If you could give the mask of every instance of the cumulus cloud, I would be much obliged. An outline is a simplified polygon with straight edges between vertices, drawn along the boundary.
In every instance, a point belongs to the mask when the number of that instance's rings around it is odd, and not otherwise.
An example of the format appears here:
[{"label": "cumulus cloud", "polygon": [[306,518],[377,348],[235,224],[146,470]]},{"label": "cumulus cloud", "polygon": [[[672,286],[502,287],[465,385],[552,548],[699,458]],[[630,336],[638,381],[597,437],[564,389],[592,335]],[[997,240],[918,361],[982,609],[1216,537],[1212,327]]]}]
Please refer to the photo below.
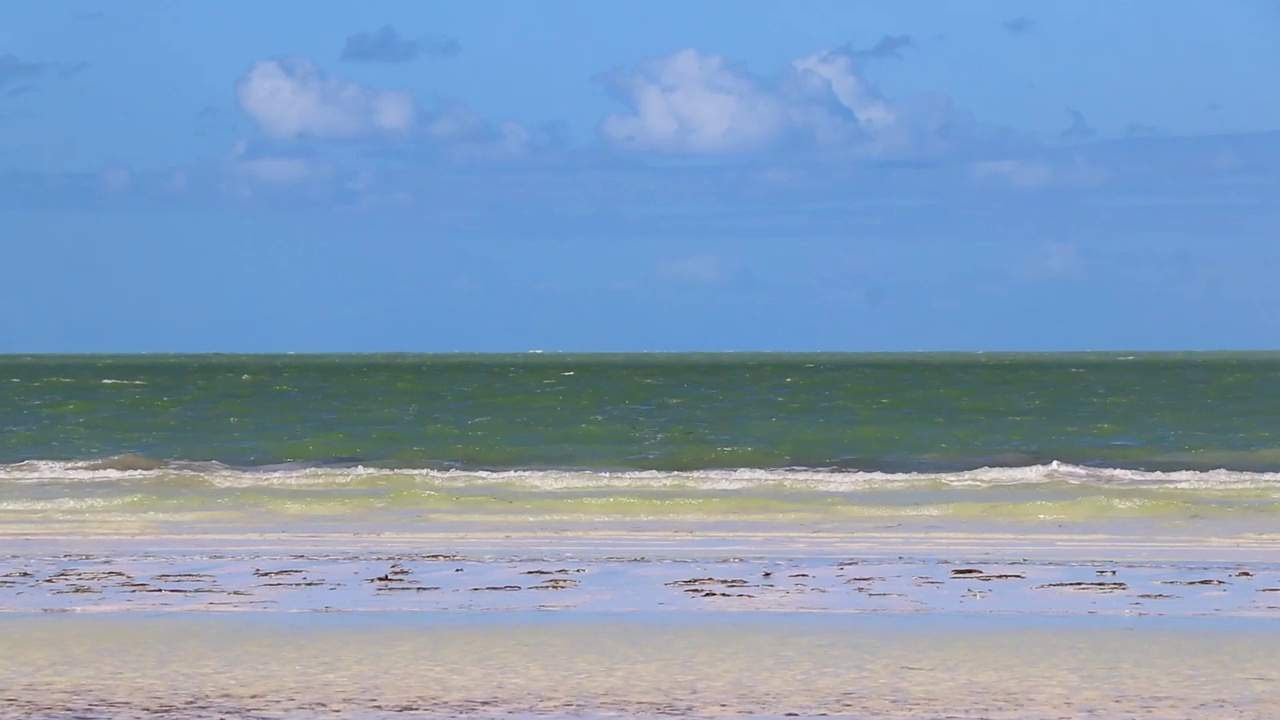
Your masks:
[{"label": "cumulus cloud", "polygon": [[846,51],[827,51],[792,62],[799,85],[804,88],[803,97],[818,101],[816,105],[827,99],[828,94],[837,101],[838,106],[830,106],[837,111],[836,118],[851,116],[859,133],[875,137],[890,131],[900,123],[901,116],[898,108],[878,94],[856,70],[852,54]]},{"label": "cumulus cloud", "polygon": [[387,24],[375,31],[366,31],[354,33],[347,38],[340,56],[341,60],[351,62],[382,63],[405,63],[413,61],[421,55],[438,58],[455,57],[462,49],[456,38],[444,35],[434,35],[419,39],[402,38],[396,30]]},{"label": "cumulus cloud", "polygon": [[415,127],[417,111],[411,95],[406,92],[376,90],[352,81],[330,76],[306,58],[291,57],[258,61],[241,80],[236,91],[240,107],[269,137],[281,139],[310,138],[328,140],[352,140],[401,135],[409,132]]},{"label": "cumulus cloud", "polygon": [[[615,72],[598,78],[616,98],[629,106],[629,112],[610,114],[600,126],[601,135],[610,143],[627,149],[683,154],[729,154],[789,146],[845,149],[867,155],[884,156],[936,150],[942,139],[965,119],[940,95],[898,104],[885,98],[872,87],[857,67],[858,52],[845,47],[795,60],[774,79],[760,78],[718,56],[687,49],[639,65],[631,72]],[[906,46],[902,36],[881,41],[872,51],[882,56]]]},{"label": "cumulus cloud", "polygon": [[[448,103],[433,111],[422,111],[409,93],[374,89],[355,82],[329,75],[305,57],[258,61],[240,82],[238,92],[240,106],[268,139],[278,141],[355,141],[395,139],[408,149],[416,147],[431,156],[464,161],[512,160],[528,155],[532,149],[531,134],[521,125],[510,122],[494,125],[459,103]],[[270,158],[241,169],[265,180],[294,180],[318,172],[314,163]],[[201,111],[198,122],[217,120],[217,110]]]},{"label": "cumulus cloud", "polygon": [[645,62],[631,74],[614,74],[604,80],[615,93],[632,107],[633,114],[614,114],[605,119],[601,131],[609,141],[636,149],[682,152],[731,152],[758,148],[775,139],[787,126],[786,108],[781,99],[745,70],[731,65],[719,55],[705,55],[687,48],[665,58]]}]

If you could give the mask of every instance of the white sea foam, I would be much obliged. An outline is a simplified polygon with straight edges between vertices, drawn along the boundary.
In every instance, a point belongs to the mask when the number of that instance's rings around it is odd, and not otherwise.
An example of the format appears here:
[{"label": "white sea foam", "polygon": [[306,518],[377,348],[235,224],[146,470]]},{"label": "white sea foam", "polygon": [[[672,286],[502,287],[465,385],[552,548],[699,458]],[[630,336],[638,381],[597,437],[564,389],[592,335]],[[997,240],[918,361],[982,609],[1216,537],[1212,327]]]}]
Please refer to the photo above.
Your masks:
[{"label": "white sea foam", "polygon": [[757,489],[842,493],[864,491],[926,489],[930,490],[1035,487],[1050,484],[1135,489],[1273,491],[1280,493],[1280,473],[1218,470],[1146,471],[1081,466],[1055,462],[1025,467],[989,467],[947,473],[909,472],[904,473],[800,468],[770,469],[741,468],[681,471],[495,470],[391,469],[365,466],[343,467],[319,467],[291,464],[242,469],[217,462],[160,462],[136,455],[92,461],[59,461],[35,460],[0,466],[0,483],[154,482],[225,487],[337,486],[355,483],[411,483],[426,487],[502,486],[544,491],[606,489],[684,489],[708,491],[746,491]]},{"label": "white sea foam", "polygon": [[21,511],[28,512],[51,511],[69,512],[73,511],[96,510],[119,507],[134,501],[133,497],[89,498],[80,498],[63,497],[41,500],[0,500],[0,511]]}]

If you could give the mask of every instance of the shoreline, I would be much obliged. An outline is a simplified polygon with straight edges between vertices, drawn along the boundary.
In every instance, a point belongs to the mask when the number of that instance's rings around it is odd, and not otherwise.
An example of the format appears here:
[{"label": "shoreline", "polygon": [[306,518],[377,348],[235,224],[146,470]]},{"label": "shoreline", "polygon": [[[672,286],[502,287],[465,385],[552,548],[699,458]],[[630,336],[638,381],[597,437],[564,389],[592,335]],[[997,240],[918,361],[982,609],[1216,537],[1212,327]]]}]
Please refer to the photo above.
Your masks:
[{"label": "shoreline", "polygon": [[302,552],[464,552],[501,557],[571,556],[592,559],[625,554],[690,559],[741,553],[758,557],[856,557],[925,560],[1037,560],[1063,562],[1126,561],[1196,563],[1266,562],[1280,557],[1280,532],[1210,533],[1223,528],[1215,524],[1185,524],[1180,528],[1133,524],[1118,533],[1116,523],[1065,523],[1051,529],[1042,524],[936,522],[932,523],[850,523],[837,530],[828,523],[779,528],[777,523],[701,523],[640,520],[527,523],[507,529],[490,522],[448,522],[433,531],[375,531],[364,528],[296,530],[226,530],[220,526],[195,527],[183,532],[157,532],[131,528],[107,532],[100,528],[49,528],[43,531],[0,524],[0,540],[21,555],[27,552],[171,553],[228,551],[263,552],[294,550]]},{"label": "shoreline", "polygon": [[1280,617],[1280,536],[1223,537],[922,532],[808,533],[625,531],[502,532],[491,528],[467,533],[102,536],[10,538],[0,559],[0,613],[57,612],[330,612],[693,612],[807,612],[831,614],[909,614],[1247,616]]},{"label": "shoreline", "polygon": [[1243,533],[1210,537],[1184,531],[1109,533],[1069,527],[1022,533],[1011,527],[868,527],[844,531],[727,526],[698,530],[656,522],[510,529],[452,524],[435,532],[190,532],[161,535],[0,533],[0,720],[33,717],[348,718],[435,717],[781,717],[1052,719],[1107,716],[1272,718],[1280,715],[1280,679],[1273,662],[1280,629],[1280,535]]}]

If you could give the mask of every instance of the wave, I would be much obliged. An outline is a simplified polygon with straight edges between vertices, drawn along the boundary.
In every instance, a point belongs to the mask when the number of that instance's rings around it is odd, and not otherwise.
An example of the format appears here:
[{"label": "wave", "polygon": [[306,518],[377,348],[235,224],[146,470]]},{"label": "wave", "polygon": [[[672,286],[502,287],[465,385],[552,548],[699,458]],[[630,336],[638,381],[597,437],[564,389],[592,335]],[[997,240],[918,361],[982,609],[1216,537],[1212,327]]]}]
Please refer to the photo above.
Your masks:
[{"label": "wave", "polygon": [[400,528],[415,529],[441,522],[479,522],[514,528],[524,523],[637,521],[791,523],[827,523],[844,529],[857,522],[927,522],[931,518],[1022,523],[1116,521],[1194,523],[1209,519],[1258,528],[1271,529],[1280,511],[1280,473],[1221,470],[1143,471],[1052,462],[1022,467],[987,467],[955,472],[890,472],[821,468],[734,468],[682,471],[647,470],[386,468],[345,461],[288,463],[245,468],[214,461],[163,461],[138,454],[83,461],[38,460],[0,466],[0,526],[32,528],[46,522],[79,523],[111,529],[159,526],[182,529],[205,526],[281,528],[333,523],[362,532]]},{"label": "wave", "polygon": [[1078,465],[1056,461],[1016,467],[987,467],[951,472],[896,472],[851,470],[839,468],[733,468],[679,471],[653,470],[531,469],[470,469],[415,467],[378,467],[353,460],[309,461],[253,466],[238,466],[215,461],[162,460],[131,454],[86,461],[32,460],[0,466],[0,484],[118,483],[197,487],[333,487],[398,488],[501,487],[539,491],[661,489],[707,491],[741,491],[760,490],[838,493],[907,490],[1070,487],[1204,491],[1280,491],[1280,472],[1258,472],[1221,469],[1153,471]]},{"label": "wave", "polygon": [[357,520],[382,530],[394,524],[468,520],[502,520],[504,525],[540,520],[724,520],[770,522],[829,520],[936,518],[1028,521],[1047,520],[1081,521],[1115,518],[1237,519],[1264,518],[1270,528],[1280,508],[1276,503],[1252,504],[1201,503],[1177,499],[1114,497],[1092,495],[1078,498],[1013,502],[938,502],[903,505],[850,502],[835,504],[806,503],[802,497],[764,498],[727,495],[692,497],[658,497],[632,493],[605,497],[572,495],[513,498],[494,495],[453,496],[436,493],[401,494],[355,500],[330,495],[305,498],[236,494],[216,497],[132,495],[109,498],[0,499],[0,524],[55,519],[97,518],[110,521],[180,522],[267,520],[274,518]]}]

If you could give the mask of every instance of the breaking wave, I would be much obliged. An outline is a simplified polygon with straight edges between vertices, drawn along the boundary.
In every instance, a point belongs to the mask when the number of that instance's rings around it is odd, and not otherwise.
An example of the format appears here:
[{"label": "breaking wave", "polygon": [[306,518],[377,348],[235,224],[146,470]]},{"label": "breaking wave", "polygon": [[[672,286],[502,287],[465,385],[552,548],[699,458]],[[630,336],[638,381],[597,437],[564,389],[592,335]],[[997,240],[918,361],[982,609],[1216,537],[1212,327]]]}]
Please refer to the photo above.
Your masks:
[{"label": "breaking wave", "polygon": [[535,491],[633,489],[683,489],[701,491],[785,490],[835,493],[924,489],[932,490],[1068,486],[1113,489],[1192,490],[1199,491],[1280,490],[1280,472],[1252,472],[1220,469],[1204,470],[1147,471],[1119,468],[1085,466],[1056,462],[1017,467],[988,467],[952,472],[891,472],[820,468],[732,468],[682,471],[555,469],[510,469],[498,470],[376,467],[352,462],[325,463],[314,461],[253,466],[237,466],[214,461],[167,461],[131,454],[86,461],[33,460],[0,466],[0,483],[119,483],[222,487],[371,487],[384,486],[457,487],[498,486]]}]

